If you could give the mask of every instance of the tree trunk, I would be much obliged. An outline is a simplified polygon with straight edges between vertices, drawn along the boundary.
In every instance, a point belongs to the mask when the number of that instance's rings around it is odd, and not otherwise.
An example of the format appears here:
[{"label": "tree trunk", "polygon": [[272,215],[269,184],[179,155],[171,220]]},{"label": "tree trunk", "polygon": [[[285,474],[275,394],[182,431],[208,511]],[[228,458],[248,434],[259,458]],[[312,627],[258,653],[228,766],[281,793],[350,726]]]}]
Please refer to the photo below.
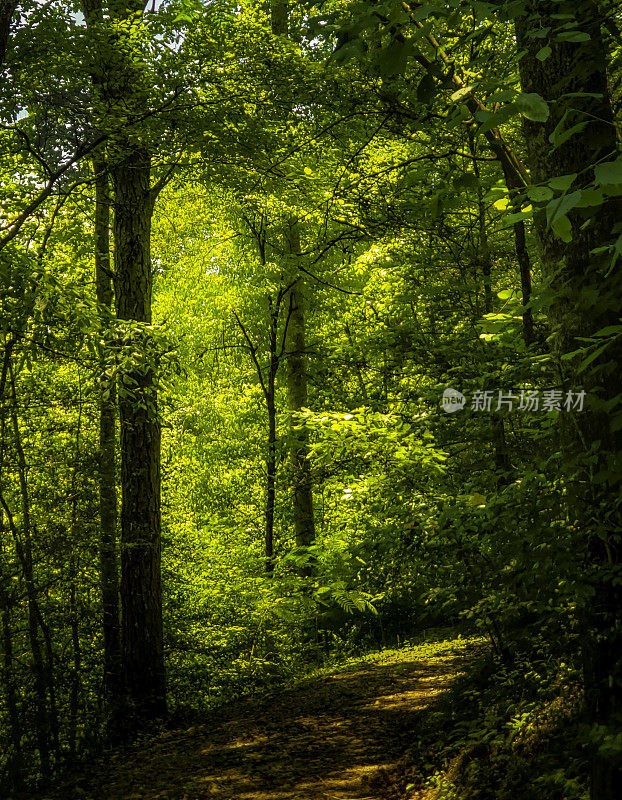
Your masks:
[{"label": "tree trunk", "polygon": [[[469,145],[474,173],[478,180],[477,189],[477,207],[479,242],[477,255],[481,268],[484,290],[484,309],[486,315],[493,312],[492,272],[492,261],[486,225],[486,218],[482,187],[479,181],[480,173],[476,155],[475,142],[473,133],[469,130]],[[511,467],[503,418],[493,413],[491,420],[492,437],[496,472],[499,485],[506,485],[510,482]]]},{"label": "tree trunk", "polygon": [[[18,689],[14,670],[12,609],[13,599],[2,568],[0,572],[0,649],[2,653],[2,664],[0,670],[7,711],[9,727],[9,738],[11,749],[7,759],[7,770],[11,786],[19,791],[23,778],[24,761],[21,743],[22,739],[22,726],[20,718],[18,703]],[[0,548],[2,548],[2,538],[4,534],[4,515],[3,510],[0,506]],[[1,567],[4,567],[4,553],[0,550]]]},{"label": "tree trunk", "polygon": [[27,478],[27,466],[21,439],[17,410],[17,400],[13,370],[9,363],[9,376],[11,384],[12,400],[10,408],[10,416],[16,452],[21,503],[21,536],[16,526],[10,510],[0,491],[0,500],[12,534],[26,589],[29,645],[31,650],[35,689],[35,734],[40,760],[41,777],[45,783],[51,776],[51,766],[49,741],[50,725],[47,701],[46,682],[46,673],[39,636],[39,621],[41,617],[36,592],[32,552],[30,500]]},{"label": "tree trunk", "polygon": [[[300,412],[307,404],[307,385],[308,381],[307,364],[303,275],[297,275],[290,290],[290,311],[287,332],[288,343],[287,370],[287,392],[290,415],[290,445],[293,511],[296,543],[297,547],[308,547],[315,540],[315,528],[312,485],[308,443],[308,430],[300,418]],[[291,257],[300,256],[300,240],[297,220],[289,220],[287,235],[287,250]]]},{"label": "tree trunk", "polygon": [[[121,679],[121,656],[117,543],[117,501],[115,451],[116,441],[116,387],[114,381],[106,376],[107,359],[103,346],[100,356],[99,454],[99,491],[100,531],[99,546],[104,648],[104,695],[108,701],[119,695]],[[110,206],[108,177],[106,164],[98,158],[94,163],[96,197],[95,198],[95,272],[97,300],[100,306],[102,334],[105,334],[112,305],[112,289],[109,234]]]},{"label": "tree trunk", "polygon": [[[77,554],[74,550],[70,553],[69,576],[69,624],[71,635],[73,658],[70,683],[67,734],[69,762],[73,762],[76,756],[78,740],[78,723],[82,685],[82,651],[80,639],[80,623],[78,605],[78,586],[79,566]],[[76,446],[71,485],[71,541],[76,543],[80,541],[84,532],[79,520],[78,500],[79,496],[79,473],[81,462],[82,391],[80,391],[80,402],[76,430]]]},{"label": "tree trunk", "polygon": [[[116,415],[117,397],[115,381],[106,375],[107,357],[104,344],[100,351],[99,448],[99,501],[100,523],[99,551],[104,657],[103,693],[106,701],[119,700],[122,693],[122,661],[119,600],[119,570],[117,544],[117,475],[115,458],[116,440]],[[94,234],[96,297],[100,308],[100,326],[104,343],[113,301],[113,292],[110,250],[110,192],[108,166],[103,155],[96,155],[92,161],[95,178],[95,215]],[[101,0],[82,0],[82,8],[88,27],[102,23],[103,13]],[[101,74],[94,70],[92,77],[95,96],[101,93]],[[115,713],[111,722],[114,728],[117,721]],[[98,54],[105,65],[106,54]]]},{"label": "tree trunk", "polygon": [[16,0],[0,0],[0,71],[4,64],[4,60],[9,40],[10,28],[13,15],[17,6]]},{"label": "tree trunk", "polygon": [[270,364],[265,391],[268,417],[268,447],[266,463],[267,474],[266,493],[265,526],[265,558],[266,572],[272,573],[274,566],[274,528],[276,485],[276,424],[277,418],[275,393],[276,389],[276,377],[279,365],[277,350],[278,322],[280,306],[277,302],[274,307],[269,297],[270,331],[269,336]]},{"label": "tree trunk", "polygon": [[21,744],[22,738],[22,725],[19,712],[18,699],[18,688],[14,670],[12,609],[13,599],[10,583],[5,574],[5,558],[4,549],[5,519],[4,502],[2,492],[2,472],[4,465],[4,458],[6,435],[6,425],[4,395],[14,340],[12,338],[5,346],[3,362],[0,378],[0,583],[0,636],[2,655],[2,665],[0,673],[5,694],[10,733],[11,751],[8,757],[7,769],[11,786],[19,791],[23,778],[24,758]]},{"label": "tree trunk", "polygon": [[267,407],[268,415],[268,450],[266,462],[267,475],[266,492],[265,525],[265,540],[264,544],[265,556],[265,567],[267,573],[272,573],[274,568],[274,527],[275,505],[276,465],[276,410],[274,392],[274,382],[268,389]]},{"label": "tree trunk", "polygon": [[520,273],[523,311],[522,315],[523,327],[523,339],[528,348],[535,340],[532,309],[528,306],[531,300],[532,285],[531,278],[531,261],[526,246],[526,238],[525,225],[524,221],[520,220],[514,223],[513,227],[515,242],[515,249]]},{"label": "tree trunk", "polygon": [[[114,186],[115,292],[118,319],[132,323],[128,327],[131,332],[127,361],[119,386],[122,503],[121,508],[121,584],[123,673],[131,709],[138,717],[155,717],[166,713],[166,686],[164,664],[161,590],[160,491],[160,424],[158,415],[154,368],[150,361],[150,335],[143,325],[151,322],[152,278],[150,256],[150,232],[154,201],[150,185],[150,154],[145,150],[126,142],[117,149],[115,162],[111,164]],[[144,324],[134,328],[135,321]]]},{"label": "tree trunk", "polygon": [[[518,50],[526,52],[519,62],[522,91],[538,93],[550,103],[551,114],[547,123],[524,122],[532,182],[541,184],[556,176],[577,174],[572,190],[580,189],[592,180],[594,164],[615,158],[617,141],[607,83],[605,51],[601,37],[598,5],[593,0],[565,6],[540,0],[530,0],[527,16],[516,19]],[[604,509],[613,510],[620,491],[620,474],[614,466],[620,450],[620,434],[610,433],[608,415],[596,405],[576,417],[560,432],[566,461],[574,464],[576,456],[583,457],[571,477],[573,511],[577,526],[588,534],[586,574],[595,588],[588,612],[584,657],[586,698],[591,721],[615,733],[622,713],[622,696],[618,663],[622,649],[621,635],[616,621],[622,602],[621,592],[606,575],[620,562],[615,541],[608,532],[621,526],[621,519],[608,516]],[[560,356],[581,346],[580,337],[587,337],[606,325],[619,323],[622,290],[617,274],[605,279],[611,259],[592,250],[614,242],[612,230],[621,217],[620,199],[606,200],[584,225],[588,213],[573,211],[568,214],[572,229],[572,242],[566,243],[555,237],[541,218],[536,220],[545,277],[556,286],[555,301],[550,309],[555,351]],[[577,375],[574,361],[564,361],[567,372],[559,376],[567,387],[581,379],[583,388],[606,401],[622,392],[619,366],[622,354],[614,342],[591,371]],[[531,28],[555,28],[558,22],[553,15],[562,11],[573,12],[579,30],[591,38],[584,42],[561,42],[552,37],[550,55],[543,63],[535,57],[543,41],[528,36]],[[595,754],[591,795],[594,800],[615,800],[622,780],[622,767]],[[584,122],[585,128],[552,151],[549,137],[566,114],[565,127]],[[596,485],[591,477],[598,472],[605,479]]]},{"label": "tree trunk", "polygon": [[[287,323],[288,356],[287,361],[287,390],[290,415],[291,467],[293,510],[296,546],[308,546],[314,541],[315,535],[312,488],[308,447],[308,433],[304,425],[300,426],[299,412],[307,403],[307,359],[305,343],[305,317],[302,278],[295,269],[291,271],[290,307]],[[271,0],[271,26],[274,36],[288,36],[288,0]],[[294,261],[300,254],[300,237],[297,219],[291,218],[285,222],[284,256]]]},{"label": "tree trunk", "polygon": [[[121,641],[123,682],[128,702],[124,709],[126,718],[149,719],[166,713],[166,684],[164,664],[161,586],[160,451],[160,427],[153,359],[155,355],[150,332],[152,279],[150,255],[151,220],[156,193],[151,187],[151,155],[138,141],[140,137],[127,135],[127,124],[110,132],[109,167],[114,186],[115,299],[118,319],[128,322],[118,394],[121,461]],[[113,498],[113,454],[110,448],[102,463],[105,480],[103,517],[106,529],[102,543],[102,578],[110,659],[109,687],[115,685],[116,619],[114,607],[115,581]],[[127,35],[128,41],[121,41],[117,59],[112,60],[117,72],[105,93],[108,102],[119,107],[122,119],[141,114],[144,102],[140,68],[131,56],[135,42],[131,40],[133,33],[120,25],[112,41]],[[111,8],[112,16],[123,23],[141,14],[144,6],[131,0],[122,0]],[[88,23],[102,21],[102,0],[84,0],[83,8]],[[114,419],[108,407],[100,424],[100,435],[108,444],[113,436]],[[103,65],[110,63],[110,53],[102,49],[99,54]],[[103,239],[96,245],[101,255],[107,246]]]}]

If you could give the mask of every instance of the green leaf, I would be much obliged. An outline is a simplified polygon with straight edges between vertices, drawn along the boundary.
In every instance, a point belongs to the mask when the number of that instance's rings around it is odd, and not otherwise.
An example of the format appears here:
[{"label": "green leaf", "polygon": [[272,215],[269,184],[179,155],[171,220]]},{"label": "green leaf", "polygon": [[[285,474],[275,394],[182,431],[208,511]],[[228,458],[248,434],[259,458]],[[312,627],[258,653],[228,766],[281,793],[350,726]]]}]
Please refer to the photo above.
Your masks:
[{"label": "green leaf", "polygon": [[611,340],[609,340],[595,350],[586,358],[582,361],[578,368],[577,372],[579,373],[586,369],[589,365],[603,353],[610,343]]},{"label": "green leaf", "polygon": [[572,227],[569,219],[565,216],[561,216],[551,223],[551,228],[556,235],[566,243],[570,243],[572,240]]},{"label": "green leaf", "polygon": [[530,200],[534,202],[545,202],[553,198],[554,194],[552,190],[547,186],[533,186],[527,188],[527,195]]},{"label": "green leaf", "polygon": [[595,337],[608,337],[612,335],[620,335],[622,332],[622,325],[610,325],[601,329],[592,335]]},{"label": "green leaf", "polygon": [[411,47],[410,42],[393,39],[386,48],[381,51],[378,55],[378,63],[381,73],[386,76],[392,76],[398,74],[402,74],[405,70],[407,65],[408,57],[411,51]]},{"label": "green leaf", "polygon": [[332,58],[335,63],[345,62],[352,58],[359,58],[362,52],[362,43],[360,38],[356,38],[346,42],[346,43],[336,49],[332,55]]},{"label": "green leaf", "polygon": [[584,130],[588,123],[586,122],[582,122],[578,123],[564,131],[558,130],[560,128],[561,122],[550,135],[549,140],[554,146],[553,151],[562,145],[577,133],[579,133]]},{"label": "green leaf", "polygon": [[575,43],[591,41],[590,35],[584,32],[580,31],[568,31],[560,33],[555,37],[557,41],[570,42]]},{"label": "green leaf", "polygon": [[619,257],[622,256],[622,233],[616,241],[614,246],[614,250],[610,267],[605,277],[607,277],[615,266],[616,263]]},{"label": "green leaf", "polygon": [[477,189],[478,183],[477,177],[471,173],[465,173],[460,175],[453,180],[453,184],[456,189]]},{"label": "green leaf", "polygon": [[435,219],[438,217],[441,210],[441,193],[436,191],[429,200],[429,210],[432,218]]},{"label": "green leaf", "polygon": [[515,92],[511,90],[501,90],[495,92],[491,95],[486,98],[486,104],[490,105],[496,103],[512,101],[515,96]]},{"label": "green leaf", "polygon": [[607,162],[597,165],[594,170],[595,178],[595,182],[601,185],[622,184],[622,159],[611,162]]},{"label": "green leaf", "polygon": [[516,103],[509,103],[493,113],[486,111],[478,111],[475,118],[482,123],[479,129],[479,133],[484,133],[504,123],[513,117],[519,112]]},{"label": "green leaf", "polygon": [[546,206],[547,222],[550,226],[556,220],[565,215],[577,205],[581,199],[581,191],[576,191],[569,194],[565,195],[558,199],[551,200]]},{"label": "green leaf", "polygon": [[515,103],[522,115],[533,122],[547,122],[550,113],[548,105],[540,95],[536,93],[520,93],[516,99]]},{"label": "green leaf", "polygon": [[569,175],[558,176],[553,178],[549,180],[549,186],[555,190],[562,191],[567,191],[577,177],[577,173],[567,174]]},{"label": "green leaf", "polygon": [[451,96],[451,100],[455,102],[463,99],[471,93],[475,85],[471,85],[467,86],[461,88],[455,92]]},{"label": "green leaf", "polygon": [[577,204],[577,208],[587,208],[601,205],[604,201],[604,196],[602,191],[588,188],[581,191],[581,201]]},{"label": "green leaf", "polygon": [[536,54],[536,58],[542,62],[546,60],[550,56],[552,52],[552,48],[547,45],[540,49]]},{"label": "green leaf", "polygon": [[504,227],[508,227],[515,224],[515,223],[528,220],[532,218],[532,210],[526,210],[520,212],[508,214],[504,215],[502,220]]},{"label": "green leaf", "polygon": [[426,104],[430,104],[436,93],[436,84],[433,77],[430,73],[426,73],[418,84],[416,92],[418,101]]}]

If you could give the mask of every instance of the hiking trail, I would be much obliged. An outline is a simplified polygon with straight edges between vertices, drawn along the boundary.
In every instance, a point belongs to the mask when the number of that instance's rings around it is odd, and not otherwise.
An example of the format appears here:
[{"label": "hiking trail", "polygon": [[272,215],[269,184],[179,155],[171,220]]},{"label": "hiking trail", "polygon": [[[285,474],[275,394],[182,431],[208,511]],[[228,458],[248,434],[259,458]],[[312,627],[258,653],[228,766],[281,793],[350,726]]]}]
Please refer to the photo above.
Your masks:
[{"label": "hiking trail", "polygon": [[416,738],[421,718],[449,688],[473,656],[465,639],[376,653],[326,674],[305,678],[289,689],[243,700],[212,712],[204,724],[168,732],[114,756],[108,767],[79,796],[93,800],[371,800],[402,797],[390,776]]}]

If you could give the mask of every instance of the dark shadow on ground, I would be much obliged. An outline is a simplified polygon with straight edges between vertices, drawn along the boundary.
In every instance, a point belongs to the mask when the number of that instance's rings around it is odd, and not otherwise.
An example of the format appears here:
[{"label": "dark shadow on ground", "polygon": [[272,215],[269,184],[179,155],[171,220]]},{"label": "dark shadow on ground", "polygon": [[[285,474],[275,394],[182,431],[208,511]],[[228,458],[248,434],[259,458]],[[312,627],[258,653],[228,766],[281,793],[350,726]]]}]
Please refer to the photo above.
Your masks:
[{"label": "dark shadow on ground", "polygon": [[186,730],[171,731],[148,745],[138,746],[118,757],[87,791],[86,796],[95,800],[295,800],[356,800],[383,796],[372,789],[377,771],[391,769],[415,740],[420,717],[447,691],[469,657],[464,651],[446,651],[426,660],[399,660],[387,663],[367,663],[326,676],[307,679],[293,688],[267,698],[246,700],[222,710],[203,723]]}]

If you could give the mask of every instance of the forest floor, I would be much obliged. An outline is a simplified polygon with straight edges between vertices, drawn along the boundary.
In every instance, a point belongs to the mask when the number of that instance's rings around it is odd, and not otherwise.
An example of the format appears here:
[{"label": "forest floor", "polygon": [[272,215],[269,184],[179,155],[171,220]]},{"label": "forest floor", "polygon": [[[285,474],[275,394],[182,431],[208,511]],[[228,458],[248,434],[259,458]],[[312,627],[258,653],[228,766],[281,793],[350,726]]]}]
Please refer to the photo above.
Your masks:
[{"label": "forest floor", "polygon": [[106,768],[81,787],[73,787],[72,797],[93,800],[349,800],[391,799],[405,797],[399,788],[400,763],[416,742],[422,716],[427,714],[482,649],[468,640],[460,639],[382,651],[304,679],[283,690],[231,704],[208,716],[202,724],[180,730],[173,730],[115,755]]}]

